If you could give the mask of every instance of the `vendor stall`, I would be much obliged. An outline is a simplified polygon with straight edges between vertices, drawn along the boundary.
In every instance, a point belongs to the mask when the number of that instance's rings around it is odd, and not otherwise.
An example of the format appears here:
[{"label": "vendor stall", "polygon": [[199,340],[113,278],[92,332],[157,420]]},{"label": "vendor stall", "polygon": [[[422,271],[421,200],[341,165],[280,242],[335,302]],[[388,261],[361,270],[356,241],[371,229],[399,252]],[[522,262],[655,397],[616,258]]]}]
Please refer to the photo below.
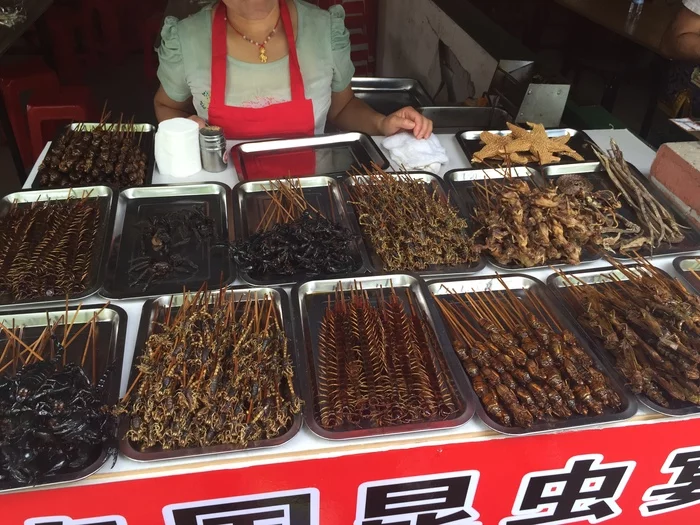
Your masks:
[{"label": "vendor stall", "polygon": [[[228,170],[217,174],[202,172],[186,179],[169,179],[154,171],[151,185],[103,195],[112,239],[102,287],[98,294],[88,284],[73,294],[70,303],[6,305],[0,309],[0,320],[13,331],[24,322],[39,326],[45,311],[65,312],[64,325],[78,309],[86,332],[98,334],[95,324],[109,327],[111,338],[98,350],[123,348],[123,357],[98,358],[86,339],[82,363],[93,361],[93,382],[111,365],[120,373],[119,394],[127,405],[150,388],[138,380],[154,371],[147,362],[161,351],[149,337],[157,323],[165,332],[201,314],[208,304],[227,304],[234,317],[202,331],[203,337],[243,321],[234,315],[238,308],[253,316],[263,337],[273,325],[288,337],[279,354],[281,362],[276,405],[242,422],[266,421],[272,409],[286,423],[276,439],[241,440],[249,446],[187,446],[184,454],[176,442],[156,452],[144,445],[158,406],[142,407],[147,415],[135,425],[136,408],[130,404],[131,430],[116,458],[106,453],[97,471],[82,480],[0,492],[0,522],[9,525],[75,525],[354,524],[358,525],[458,523],[509,524],[581,523],[649,524],[694,523],[700,520],[700,451],[698,403],[652,402],[649,388],[632,394],[630,379],[613,369],[593,337],[580,347],[573,343],[564,387],[553,385],[559,372],[537,372],[557,365],[523,359],[523,367],[505,368],[480,391],[476,377],[488,377],[500,364],[475,359],[473,375],[459,344],[459,312],[481,312],[472,324],[491,322],[518,332],[518,320],[539,312],[543,317],[527,329],[542,345],[551,343],[549,333],[581,333],[564,297],[570,271],[578,282],[599,283],[587,275],[624,271],[612,264],[633,263],[629,258],[582,257],[580,266],[546,262],[533,269],[509,268],[492,255],[486,260],[463,255],[455,269],[394,270],[389,254],[357,246],[358,265],[340,277],[297,278],[256,282],[255,269],[238,270],[213,256],[210,269],[198,282],[209,280],[208,292],[183,299],[181,286],[154,285],[161,271],[117,255],[140,210],[179,199],[171,213],[184,215],[202,207],[215,221],[214,227],[203,219],[196,235],[235,240],[255,232],[241,223],[241,217],[263,223],[267,213],[253,198],[272,189],[250,180],[241,188],[233,160],[255,167],[243,156],[260,150],[234,151]],[[351,395],[352,380],[332,379],[333,367],[325,368],[323,352],[343,352],[343,342],[325,343],[331,320],[343,317],[346,306],[372,316],[409,316],[414,328],[380,330],[387,359],[400,365],[428,338],[429,357],[419,357],[404,373],[423,376],[433,402],[413,420],[404,414],[384,423],[374,409],[391,403],[392,386],[381,373],[358,419],[345,408],[333,412],[334,396]],[[465,154],[465,137],[438,135],[449,159],[434,182],[426,172],[408,182],[446,188],[436,199],[462,209],[465,190],[454,181],[480,181]],[[363,209],[349,207],[347,201],[380,203],[380,191],[369,195],[316,170],[318,175],[298,185],[309,204],[334,217],[333,201],[343,201],[350,222]],[[586,131],[603,150],[615,139],[628,162],[648,177],[655,153],[627,130]],[[696,251],[677,251],[647,258],[656,270],[640,269],[661,280],[693,275]],[[524,390],[514,380],[513,389],[529,413],[513,410],[502,389],[509,373],[531,377],[524,384],[536,384],[541,373],[545,398],[540,405],[536,387]],[[241,367],[235,377],[251,377],[251,390],[264,389],[274,371]],[[154,391],[169,389],[172,381],[182,381],[182,404],[193,406],[179,373],[160,377]],[[315,165],[336,165],[345,154],[337,144],[327,158],[316,159]],[[179,264],[185,276],[198,272],[203,264],[193,257]],[[515,302],[499,304],[510,292],[533,302],[523,310]],[[454,218],[446,216],[434,235],[446,235]],[[370,374],[368,357],[362,373],[347,365],[347,376]],[[162,234],[151,234],[152,249],[161,250]],[[45,151],[24,187],[32,188]],[[575,173],[577,164],[559,165],[560,174]],[[578,392],[567,409],[567,385]],[[385,222],[401,214],[387,207]],[[294,202],[293,189],[277,187]],[[381,165],[387,153],[367,159]],[[52,190],[37,190],[26,202]],[[219,385],[208,382],[208,390],[215,394]],[[406,388],[423,381],[415,375]],[[185,372],[195,376],[202,364]],[[201,219],[187,214],[187,224]],[[233,408],[229,420],[241,415]]]}]

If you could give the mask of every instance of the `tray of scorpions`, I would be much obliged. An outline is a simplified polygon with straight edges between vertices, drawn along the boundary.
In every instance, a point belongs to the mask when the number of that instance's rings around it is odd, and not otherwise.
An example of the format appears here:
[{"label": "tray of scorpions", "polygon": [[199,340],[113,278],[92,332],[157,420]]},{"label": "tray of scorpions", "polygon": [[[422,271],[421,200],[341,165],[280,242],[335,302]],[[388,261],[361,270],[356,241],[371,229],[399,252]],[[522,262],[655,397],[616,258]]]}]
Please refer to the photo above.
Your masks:
[{"label": "tray of scorpions", "polygon": [[302,402],[299,396],[302,360],[294,343],[288,296],[282,289],[261,287],[255,288],[208,291],[203,287],[200,291],[148,300],[144,306],[128,388],[120,404],[123,420],[121,452],[134,461],[151,461],[216,454],[278,446],[292,438],[302,426]]},{"label": "tray of scorpions", "polygon": [[472,237],[465,210],[446,188],[442,180],[433,174],[425,172],[412,172],[390,173],[375,168],[363,174],[358,173],[343,180],[343,195],[348,204],[350,221],[357,234],[364,239],[370,261],[370,269],[377,273],[401,272],[405,271],[418,273],[422,276],[432,276],[453,273],[474,273],[484,268],[484,262],[473,249]]},{"label": "tray of scorpions", "polygon": [[22,191],[5,196],[0,202],[0,266],[2,273],[0,280],[0,306],[24,304],[45,305],[86,297],[97,291],[102,284],[104,269],[115,212],[115,198],[112,190],[105,186],[88,186],[78,188],[35,191]]},{"label": "tray of scorpions", "polygon": [[53,310],[39,310],[0,313],[0,446],[3,452],[0,462],[0,492],[36,486],[43,486],[80,480],[97,471],[111,455],[116,458],[118,425],[114,412],[119,396],[127,321],[126,313],[120,308],[107,305],[92,305]]},{"label": "tray of scorpions", "polygon": [[289,285],[311,278],[322,278],[334,275],[362,275],[368,273],[369,259],[361,236],[354,233],[339,183],[335,178],[326,175],[296,179],[241,182],[233,189],[236,242],[232,246],[233,258],[242,279],[255,286]]},{"label": "tray of scorpions", "polygon": [[234,271],[229,259],[228,248],[233,229],[227,205],[229,190],[223,185],[215,183],[155,186],[123,190],[119,196],[114,233],[107,264],[106,278],[100,294],[111,299],[120,299],[153,296],[176,293],[186,288],[197,289],[205,282],[214,289],[234,281]]},{"label": "tray of scorpions", "polygon": [[381,276],[308,281],[297,285],[293,291],[293,305],[295,309],[298,346],[304,350],[308,360],[308,373],[305,383],[305,420],[310,429],[321,437],[333,440],[358,438],[455,427],[467,422],[474,415],[475,405],[456,357],[443,352],[444,327],[428,303],[426,293],[418,278],[407,273]]},{"label": "tray of scorpions", "polygon": [[637,403],[626,391],[618,376],[607,367],[588,346],[588,342],[559,310],[543,283],[526,275],[510,274],[501,276],[431,280],[428,287],[447,329],[450,346],[469,378],[473,391],[481,402],[477,409],[479,416],[490,427],[500,433],[513,435],[538,433],[599,424],[628,419],[636,413]]},{"label": "tray of scorpions", "polygon": [[672,277],[643,259],[636,259],[636,264],[627,266],[610,258],[611,267],[586,271],[559,272],[550,276],[548,284],[563,301],[568,311],[588,337],[594,349],[624,377],[627,388],[636,394],[645,405],[657,412],[671,416],[682,416],[700,412],[700,329],[696,321],[700,316],[700,298],[684,286],[680,280]]}]

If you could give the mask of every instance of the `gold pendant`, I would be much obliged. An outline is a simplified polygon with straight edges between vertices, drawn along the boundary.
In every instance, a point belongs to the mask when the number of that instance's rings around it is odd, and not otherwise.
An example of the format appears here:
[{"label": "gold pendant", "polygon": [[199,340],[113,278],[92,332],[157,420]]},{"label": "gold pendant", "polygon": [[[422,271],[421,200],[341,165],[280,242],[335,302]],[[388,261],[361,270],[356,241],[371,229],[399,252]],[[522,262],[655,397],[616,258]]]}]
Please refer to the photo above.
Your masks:
[{"label": "gold pendant", "polygon": [[268,58],[266,55],[266,51],[264,47],[260,47],[260,56],[259,54],[260,62],[263,63],[267,63],[268,59]]}]

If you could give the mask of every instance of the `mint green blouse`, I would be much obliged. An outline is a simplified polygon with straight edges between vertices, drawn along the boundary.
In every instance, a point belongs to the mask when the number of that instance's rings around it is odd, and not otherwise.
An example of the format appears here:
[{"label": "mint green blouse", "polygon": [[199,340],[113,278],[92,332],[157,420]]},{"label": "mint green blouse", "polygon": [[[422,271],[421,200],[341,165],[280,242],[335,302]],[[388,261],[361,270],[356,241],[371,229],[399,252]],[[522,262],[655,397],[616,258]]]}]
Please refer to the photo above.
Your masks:
[{"label": "mint green blouse", "polygon": [[[355,70],[351,58],[350,38],[344,22],[345,12],[341,5],[333,6],[327,11],[301,0],[295,0],[298,14],[298,23],[296,45],[307,98],[313,100],[316,134],[323,133],[331,100],[331,93],[342,91],[349,85]],[[211,76],[212,6],[208,6],[197,13],[181,21],[173,17],[166,18],[161,35],[162,39],[158,52],[160,61],[158,77],[167,95],[175,101],[184,101],[191,97],[198,115],[207,120],[210,98]],[[228,56],[226,104],[231,106],[256,108],[291,100],[288,57],[264,64],[245,63]]]}]

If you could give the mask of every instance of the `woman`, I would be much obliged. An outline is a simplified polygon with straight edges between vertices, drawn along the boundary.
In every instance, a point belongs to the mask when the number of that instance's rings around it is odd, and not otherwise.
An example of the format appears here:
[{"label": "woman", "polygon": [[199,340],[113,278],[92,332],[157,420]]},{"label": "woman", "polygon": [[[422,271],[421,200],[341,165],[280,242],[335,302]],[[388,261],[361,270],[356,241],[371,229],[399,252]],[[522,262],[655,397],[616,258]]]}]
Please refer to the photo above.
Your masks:
[{"label": "woman", "polygon": [[[340,129],[364,132],[371,135],[391,135],[403,130],[412,131],[416,138],[428,138],[432,132],[432,122],[412,108],[405,108],[389,116],[379,114],[353,95],[350,84],[355,69],[351,61],[349,34],[344,24],[344,9],[335,5],[327,12],[301,0],[222,0],[179,22],[171,17],[166,18],[159,50],[160,65],[158,74],[161,84],[155,98],[155,108],[158,121],[179,117],[191,118],[203,126],[206,122],[223,127],[227,138],[248,140],[272,137],[308,136],[323,133],[327,119]],[[192,115],[193,105],[197,115]]]}]

